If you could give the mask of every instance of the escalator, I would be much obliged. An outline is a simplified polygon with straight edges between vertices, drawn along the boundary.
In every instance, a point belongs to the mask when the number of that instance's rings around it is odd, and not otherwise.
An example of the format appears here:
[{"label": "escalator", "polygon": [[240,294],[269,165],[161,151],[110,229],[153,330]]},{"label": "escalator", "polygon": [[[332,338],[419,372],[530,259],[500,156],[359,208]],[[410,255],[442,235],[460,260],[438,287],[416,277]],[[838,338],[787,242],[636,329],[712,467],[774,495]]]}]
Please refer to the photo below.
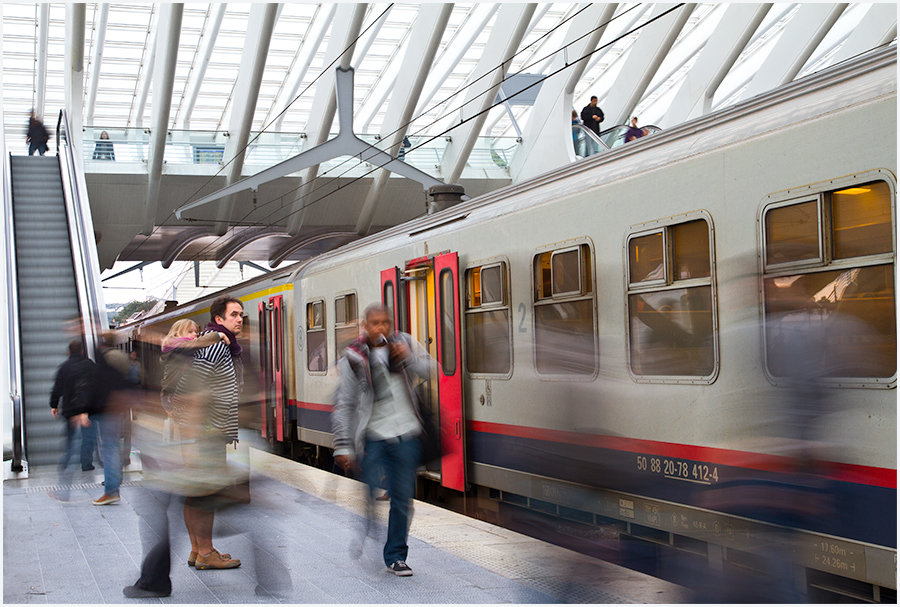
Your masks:
[{"label": "escalator", "polygon": [[[618,125],[605,130],[598,135],[581,123],[572,124],[573,144],[576,156],[584,158],[613,149],[624,144],[627,131],[630,127],[626,125]],[[661,131],[660,127],[653,125],[647,125],[641,128],[646,129],[648,135]]]},{"label": "escalator", "polygon": [[98,332],[106,323],[101,323],[102,297],[99,287],[99,270],[84,186],[71,149],[66,144],[64,118],[61,114],[60,127],[62,141],[57,142],[58,156],[9,156],[10,194],[6,201],[11,207],[11,225],[7,226],[13,237],[9,246],[14,262],[8,265],[10,297],[15,302],[9,322],[12,366],[13,419],[19,422],[20,428],[14,428],[12,471],[17,472],[28,466],[55,464],[63,451],[64,425],[50,414],[49,400],[56,369],[68,356],[67,343],[83,334],[87,354],[93,357]]}]

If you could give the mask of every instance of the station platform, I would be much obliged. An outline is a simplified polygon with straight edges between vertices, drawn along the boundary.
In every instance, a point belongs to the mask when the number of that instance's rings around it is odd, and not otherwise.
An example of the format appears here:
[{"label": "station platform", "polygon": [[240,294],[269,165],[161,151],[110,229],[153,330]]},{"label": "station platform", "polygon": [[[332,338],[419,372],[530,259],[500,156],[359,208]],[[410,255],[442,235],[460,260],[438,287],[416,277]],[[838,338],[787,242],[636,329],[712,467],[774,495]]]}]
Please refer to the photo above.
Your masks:
[{"label": "station platform", "polygon": [[[252,503],[226,509],[217,515],[214,533],[215,547],[242,560],[240,569],[201,572],[185,565],[190,546],[178,504],[168,510],[172,541],[172,595],[161,599],[126,599],[121,590],[137,581],[142,555],[140,505],[146,494],[139,471],[125,471],[119,505],[96,507],[90,502],[102,493],[102,470],[75,473],[71,486],[60,488],[54,468],[31,470],[28,479],[3,482],[3,603],[377,603],[692,603],[690,590],[416,500],[411,524],[408,561],[415,575],[401,579],[388,572],[380,559],[389,504],[376,501],[376,521],[368,526],[362,483],[250,448]],[[68,501],[58,501],[55,491],[69,489]]]}]

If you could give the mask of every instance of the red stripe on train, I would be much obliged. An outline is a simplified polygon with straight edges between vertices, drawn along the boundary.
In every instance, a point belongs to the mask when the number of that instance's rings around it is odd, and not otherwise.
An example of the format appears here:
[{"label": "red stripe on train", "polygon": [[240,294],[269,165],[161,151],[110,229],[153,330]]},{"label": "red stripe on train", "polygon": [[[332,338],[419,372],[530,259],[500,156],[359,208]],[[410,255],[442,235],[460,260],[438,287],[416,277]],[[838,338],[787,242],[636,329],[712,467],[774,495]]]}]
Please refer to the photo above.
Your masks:
[{"label": "red stripe on train", "polygon": [[289,402],[289,406],[295,407],[303,409],[317,411],[332,412],[334,407],[328,404],[311,403],[299,401],[291,399]]},{"label": "red stripe on train", "polygon": [[[794,464],[793,458],[731,450],[629,438],[598,435],[478,421],[467,421],[467,430],[530,439],[667,457],[773,472],[782,472],[790,470]],[[897,470],[833,462],[822,462],[823,468],[829,471],[828,476],[834,480],[893,489],[897,487]]]}]

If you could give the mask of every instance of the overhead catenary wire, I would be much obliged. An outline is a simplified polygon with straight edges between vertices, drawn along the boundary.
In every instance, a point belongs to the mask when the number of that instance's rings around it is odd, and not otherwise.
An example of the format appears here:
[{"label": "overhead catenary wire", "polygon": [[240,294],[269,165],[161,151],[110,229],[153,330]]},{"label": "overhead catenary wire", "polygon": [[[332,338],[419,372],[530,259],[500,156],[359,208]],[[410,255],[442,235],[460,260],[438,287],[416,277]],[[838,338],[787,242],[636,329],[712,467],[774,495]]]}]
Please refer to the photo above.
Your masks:
[{"label": "overhead catenary wire", "polygon": [[[662,13],[648,20],[648,21],[625,32],[609,42],[590,51],[568,62],[562,67],[546,75],[542,78],[522,89],[510,98],[522,93],[540,84],[545,80],[562,71],[569,68],[573,64],[581,61],[617,42],[685,5],[685,3],[681,3],[674,6]],[[319,197],[302,204],[299,208],[289,213],[285,218],[304,211],[308,208],[318,203],[344,188],[349,186],[370,175],[376,171],[384,167],[384,164],[379,164],[361,175],[344,184],[340,185],[335,189]],[[412,147],[407,152],[407,154],[445,135],[459,126],[491,110],[499,104],[495,103],[491,106],[456,124]],[[625,11],[605,23],[600,25],[578,38],[574,40],[560,49],[556,50],[544,57],[537,59],[533,63],[520,69],[524,70],[534,65],[578,42],[591,34],[601,27],[605,27],[613,20],[626,14],[629,11]],[[306,196],[311,197],[317,192],[331,185],[337,179],[348,173],[355,166],[340,175],[333,177],[326,183],[317,187]],[[266,202],[257,206],[260,208],[269,205],[300,189],[304,184],[301,185],[277,196]],[[256,227],[267,226],[266,220],[282,209],[278,209],[257,221],[241,227],[251,228]],[[218,237],[195,254],[192,259],[196,259],[215,246],[220,239],[225,237]],[[415,136],[432,125],[425,125],[411,135]],[[349,158],[331,170],[336,169],[350,161]],[[515,74],[505,77],[502,82],[512,78]],[[325,173],[316,179],[320,180],[325,178]],[[474,103],[478,98],[476,98],[466,103]],[[251,213],[247,213],[242,219],[246,219]],[[633,10],[636,6],[628,10]],[[414,118],[410,123],[416,119]]]}]

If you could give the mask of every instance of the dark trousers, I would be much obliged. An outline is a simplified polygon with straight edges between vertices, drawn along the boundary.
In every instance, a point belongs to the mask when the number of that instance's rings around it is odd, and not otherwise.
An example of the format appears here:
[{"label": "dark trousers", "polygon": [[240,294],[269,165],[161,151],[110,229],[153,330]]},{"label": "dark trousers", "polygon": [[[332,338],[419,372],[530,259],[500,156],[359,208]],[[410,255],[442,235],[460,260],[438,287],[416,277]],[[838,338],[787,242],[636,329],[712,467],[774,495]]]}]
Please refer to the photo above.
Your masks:
[{"label": "dark trousers", "polygon": [[171,559],[168,512],[170,504],[183,502],[179,497],[165,491],[154,489],[143,489],[139,500],[134,501],[142,520],[140,528],[144,556],[141,566],[141,574],[135,586],[150,591],[166,593],[171,592],[171,581],[170,577]]},{"label": "dark trousers", "polygon": [[363,468],[369,488],[369,498],[374,500],[374,492],[380,486],[383,473],[390,498],[390,506],[387,538],[383,552],[384,563],[388,566],[399,560],[406,560],[408,552],[407,540],[410,517],[411,503],[415,493],[415,472],[421,461],[421,444],[418,436],[408,436],[395,439],[383,440],[367,440],[363,462]]}]

